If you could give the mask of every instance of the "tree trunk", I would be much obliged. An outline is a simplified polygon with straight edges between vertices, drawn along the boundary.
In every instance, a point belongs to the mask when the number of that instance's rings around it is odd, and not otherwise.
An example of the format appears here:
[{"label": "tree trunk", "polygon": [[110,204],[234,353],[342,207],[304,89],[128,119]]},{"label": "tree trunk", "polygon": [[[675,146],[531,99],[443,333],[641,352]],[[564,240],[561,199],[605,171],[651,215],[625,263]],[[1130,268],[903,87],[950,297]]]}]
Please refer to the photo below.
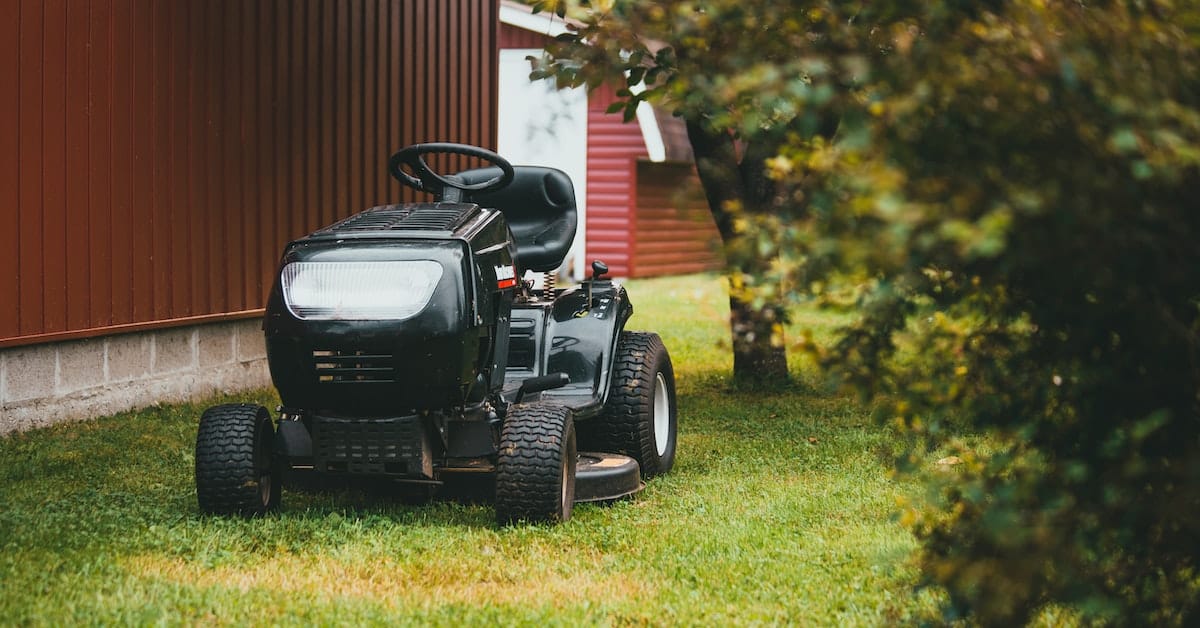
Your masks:
[{"label": "tree trunk", "polygon": [[786,382],[789,376],[781,327],[782,322],[782,312],[778,305],[767,305],[756,309],[753,304],[730,295],[730,304],[735,380],[752,384],[773,384]]},{"label": "tree trunk", "polygon": [[[761,209],[768,195],[763,164],[750,162],[756,158],[751,153],[740,165],[732,135],[712,132],[699,123],[689,120],[687,126],[700,180],[726,252],[727,272],[732,286],[741,284],[742,275],[761,276],[767,268],[767,261],[737,253],[745,249],[735,246],[738,236],[731,211]],[[759,308],[739,290],[730,290],[730,323],[734,362],[734,379],[745,383],[770,385],[786,382],[789,378],[782,329],[785,309],[781,303],[767,303]]]}]

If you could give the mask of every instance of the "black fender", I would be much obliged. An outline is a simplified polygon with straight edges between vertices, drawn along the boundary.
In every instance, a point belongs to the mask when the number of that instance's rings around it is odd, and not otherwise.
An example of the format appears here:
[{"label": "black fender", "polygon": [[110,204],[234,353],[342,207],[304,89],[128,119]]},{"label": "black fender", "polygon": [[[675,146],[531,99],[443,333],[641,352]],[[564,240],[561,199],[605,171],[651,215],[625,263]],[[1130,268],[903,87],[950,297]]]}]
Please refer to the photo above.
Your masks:
[{"label": "black fender", "polygon": [[608,280],[595,280],[563,292],[555,301],[546,322],[541,373],[565,372],[570,380],[565,386],[542,393],[544,399],[572,407],[576,420],[584,420],[600,413],[607,399],[617,341],[634,309],[623,286]]}]

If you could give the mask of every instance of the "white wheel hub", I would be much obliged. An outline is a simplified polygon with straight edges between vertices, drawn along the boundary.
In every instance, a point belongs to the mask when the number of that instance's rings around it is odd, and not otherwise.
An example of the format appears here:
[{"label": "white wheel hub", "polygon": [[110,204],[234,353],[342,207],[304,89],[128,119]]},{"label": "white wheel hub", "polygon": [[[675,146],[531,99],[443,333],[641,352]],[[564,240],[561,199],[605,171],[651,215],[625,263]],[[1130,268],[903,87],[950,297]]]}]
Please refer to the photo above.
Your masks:
[{"label": "white wheel hub", "polygon": [[656,377],[653,405],[653,421],[655,445],[658,456],[662,456],[666,454],[670,433],[670,412],[667,385],[663,373],[657,372]]}]

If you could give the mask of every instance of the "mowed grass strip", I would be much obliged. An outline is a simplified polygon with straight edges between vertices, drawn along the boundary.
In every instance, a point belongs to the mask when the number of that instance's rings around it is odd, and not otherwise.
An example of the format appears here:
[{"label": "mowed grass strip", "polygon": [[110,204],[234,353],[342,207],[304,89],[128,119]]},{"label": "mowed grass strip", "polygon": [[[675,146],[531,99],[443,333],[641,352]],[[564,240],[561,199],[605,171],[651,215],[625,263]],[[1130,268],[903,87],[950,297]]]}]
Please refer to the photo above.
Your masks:
[{"label": "mowed grass strip", "polygon": [[[896,503],[916,488],[889,479],[888,434],[851,400],[821,390],[820,379],[798,359],[792,362],[798,383],[791,392],[766,394],[731,389],[726,300],[720,280],[710,275],[627,282],[636,310],[628,328],[659,332],[672,354],[679,387],[680,443],[675,472],[651,482],[638,497],[609,506],[580,506],[566,525],[496,528],[489,506],[441,502],[419,505],[369,491],[285,492],[282,513],[254,520],[200,516],[192,479],[194,437],[203,406],[230,401],[279,402],[270,391],[150,409],[0,438],[0,624],[134,623],[277,624],[289,623],[511,624],[741,624],[874,625],[899,622],[932,605],[929,596],[914,594],[913,539],[895,520]],[[802,308],[797,325],[824,335],[850,314]]]}]

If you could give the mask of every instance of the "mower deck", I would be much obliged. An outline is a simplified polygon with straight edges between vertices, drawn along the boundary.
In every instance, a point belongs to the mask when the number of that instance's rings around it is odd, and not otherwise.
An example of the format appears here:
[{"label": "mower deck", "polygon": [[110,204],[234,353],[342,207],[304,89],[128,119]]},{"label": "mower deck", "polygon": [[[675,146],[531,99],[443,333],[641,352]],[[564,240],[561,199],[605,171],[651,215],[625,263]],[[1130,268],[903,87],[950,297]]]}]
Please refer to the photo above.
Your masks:
[{"label": "mower deck", "polygon": [[579,452],[576,474],[575,503],[589,503],[613,501],[631,496],[642,490],[645,485],[641,482],[639,465],[633,458],[617,454],[590,452]]},{"label": "mower deck", "polygon": [[[575,503],[605,503],[627,498],[641,491],[645,486],[640,477],[640,467],[633,458],[617,454],[594,452],[579,452],[576,473]],[[483,486],[486,482],[478,476],[494,474],[494,465],[482,464],[444,469],[443,479],[420,482],[398,480],[381,477],[368,481],[376,486],[423,485],[429,487],[446,486],[443,492],[449,499],[487,500]],[[289,469],[287,487],[304,491],[342,489],[364,483],[363,479],[347,475],[329,474],[317,474],[307,464]]]}]

